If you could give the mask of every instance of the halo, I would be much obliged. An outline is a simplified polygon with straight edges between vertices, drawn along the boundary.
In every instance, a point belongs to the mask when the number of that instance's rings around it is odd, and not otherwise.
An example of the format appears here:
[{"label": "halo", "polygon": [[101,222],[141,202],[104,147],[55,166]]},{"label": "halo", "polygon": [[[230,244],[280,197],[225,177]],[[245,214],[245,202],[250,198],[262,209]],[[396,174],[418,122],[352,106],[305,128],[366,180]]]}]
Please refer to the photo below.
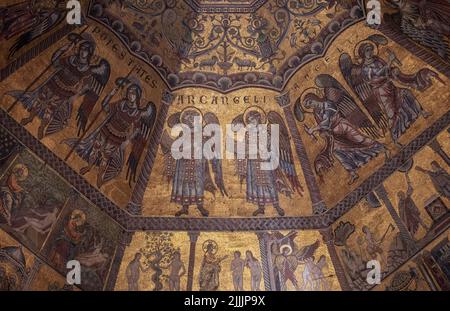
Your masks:
[{"label": "halo", "polygon": [[202,125],[204,119],[203,116],[202,112],[197,108],[193,106],[190,106],[185,108],[181,111],[180,118],[180,122],[183,124],[185,124],[184,119],[185,118],[187,113],[190,112],[196,112],[199,116],[201,119],[200,121]]},{"label": "halo", "polygon": [[86,220],[86,214],[82,211],[78,209],[74,209],[71,214],[71,218],[79,217],[76,222],[77,225],[80,226],[84,224]]},{"label": "halo", "polygon": [[[307,94],[312,93],[316,94],[317,96],[321,97],[323,96],[323,92],[317,87],[312,87],[305,89],[297,100],[297,103],[300,99],[300,103],[303,103],[305,98]],[[303,105],[302,108],[304,109]]]},{"label": "halo", "polygon": [[132,76],[128,78],[129,82],[130,85],[134,84],[138,86],[141,90],[142,93],[143,89],[142,84],[140,80],[133,76]]},{"label": "halo", "polygon": [[378,45],[374,42],[370,40],[366,39],[364,40],[362,40],[356,44],[353,52],[355,57],[358,59],[362,59],[361,58],[358,52],[360,46],[365,43],[368,43],[373,46],[374,50],[374,55],[378,55],[379,51]]},{"label": "halo", "polygon": [[[307,94],[312,93],[316,94],[320,97],[322,96],[321,91],[319,88],[315,87],[311,87],[306,89],[305,89],[302,93],[297,99],[294,105],[294,113],[296,117],[297,121],[302,122],[304,121],[306,112],[307,113],[312,113],[308,111],[307,111],[305,107],[303,106],[304,100]],[[315,92],[311,92],[312,89]]]},{"label": "halo", "polygon": [[120,86],[127,87],[134,84],[135,85],[140,88],[142,94],[144,90],[143,89],[142,84],[139,79],[138,79],[133,76],[129,77],[118,77],[115,81],[116,86]]},{"label": "halo", "polygon": [[247,125],[247,121],[246,123],[247,117],[249,112],[254,111],[256,111],[261,115],[262,119],[262,124],[268,123],[267,122],[267,116],[264,110],[258,106],[249,106],[245,111],[243,115],[243,119],[244,125],[248,126]]},{"label": "halo", "polygon": [[292,254],[293,251],[291,246],[287,244],[285,244],[281,246],[280,249],[280,253],[283,253],[283,250],[286,248],[290,249],[289,250],[288,255],[287,253],[288,256]]},{"label": "halo", "polygon": [[[24,180],[28,177],[29,171],[27,167],[23,164],[19,163],[14,166],[13,170],[14,176],[15,174],[18,181],[22,181]],[[20,171],[22,173],[19,175],[16,174]]]},{"label": "halo", "polygon": [[207,240],[202,244],[202,248],[205,254],[207,251],[207,247],[210,245],[212,245],[212,254],[216,254],[218,250],[218,246],[216,242],[213,240],[209,240],[211,239]]},{"label": "halo", "polygon": [[95,55],[95,51],[97,47],[97,45],[94,39],[91,34],[85,33],[80,34],[82,35],[75,33],[70,33],[68,37],[69,40],[73,42],[73,41],[78,40],[76,43],[78,47],[83,44],[85,43],[89,43],[92,47],[92,57],[96,56]]},{"label": "halo", "polygon": [[413,158],[410,158],[410,159],[402,164],[398,169],[398,171],[406,174],[411,170],[414,164]]}]

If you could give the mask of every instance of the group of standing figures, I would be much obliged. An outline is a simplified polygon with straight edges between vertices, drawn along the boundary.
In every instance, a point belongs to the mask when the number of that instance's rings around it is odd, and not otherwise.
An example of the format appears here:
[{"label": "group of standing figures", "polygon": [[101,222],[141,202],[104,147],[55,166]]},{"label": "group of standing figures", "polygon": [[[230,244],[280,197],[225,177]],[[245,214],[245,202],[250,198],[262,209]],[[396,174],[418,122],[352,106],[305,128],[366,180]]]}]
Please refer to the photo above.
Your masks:
[{"label": "group of standing figures", "polygon": [[[250,272],[250,289],[253,291],[259,291],[262,277],[262,271],[260,263],[258,259],[254,257],[252,251],[248,250],[245,253],[245,259],[241,258],[242,255],[240,251],[235,251],[230,266],[232,281],[234,290],[239,291],[244,291],[244,271],[247,267]],[[228,256],[218,257],[216,255],[218,248],[217,243],[212,240],[208,240],[203,243],[204,255],[200,269],[199,282],[199,287],[201,291],[214,291],[219,289],[220,284],[219,277],[221,269],[221,262],[229,257]]]},{"label": "group of standing figures", "polygon": [[[301,247],[297,246],[296,238],[299,232],[293,231],[285,235],[275,232],[269,234],[269,243],[270,253],[265,254],[269,259],[270,263],[267,277],[271,279],[273,290],[282,291],[291,290],[331,290],[333,274],[326,274],[328,267],[326,256],[321,254],[317,260],[315,254],[321,245],[319,239],[312,244]],[[202,243],[203,256],[198,269],[190,267],[197,274],[187,283],[197,281],[199,291],[216,291],[231,286],[236,291],[243,291],[247,290],[256,291],[265,290],[261,286],[264,276],[263,265],[251,250],[246,250],[244,258],[240,250],[233,251],[232,255],[219,255],[219,246],[215,240],[208,239]],[[152,265],[152,259],[142,266],[143,253],[136,253],[134,257],[129,263],[126,269],[126,276],[129,290],[138,291],[141,271],[145,273],[151,270],[151,279],[156,285],[155,274],[163,269],[167,272],[163,273],[168,285],[153,290],[163,290],[176,291],[183,290],[181,278],[186,277],[187,269],[183,261],[179,249],[171,255],[171,259],[165,267]],[[229,266],[229,275],[223,275],[225,260]],[[299,271],[299,266],[303,266],[303,270]]]},{"label": "group of standing figures", "polygon": [[[130,182],[135,179],[138,164],[147,143],[156,115],[156,106],[152,101],[142,105],[144,94],[140,81],[130,76],[115,79],[116,87],[102,100],[100,109],[104,116],[100,125],[93,126],[96,122],[99,115],[93,116],[94,112],[105,87],[109,81],[111,68],[109,62],[95,54],[96,44],[92,36],[86,33],[78,34],[73,33],[68,36],[69,42],[52,55],[52,71],[49,78],[30,91],[15,90],[7,93],[16,100],[9,110],[19,101],[30,113],[20,121],[24,127],[38,118],[39,122],[37,135],[39,139],[58,133],[68,128],[73,115],[74,103],[77,98],[82,98],[82,102],[77,111],[76,119],[79,136],[61,141],[70,147],[71,151],[67,157],[74,151],[88,164],[79,171],[83,175],[90,171],[94,166],[98,166],[97,181],[97,188],[115,178],[121,173],[126,161],[127,169],[127,177]],[[130,143],[132,147],[127,159],[125,159],[126,148]],[[117,95],[122,98],[114,100]]]},{"label": "group of standing figures", "polygon": [[[286,214],[280,203],[280,194],[290,198],[296,193],[303,196],[303,189],[297,174],[288,129],[283,118],[278,112],[272,111],[266,112],[258,106],[251,106],[234,118],[232,124],[256,127],[266,125],[270,128],[271,124],[279,126],[279,166],[273,169],[265,170],[263,164],[268,160],[261,158],[260,154],[253,157],[246,153],[244,158],[235,161],[235,171],[240,183],[246,185],[246,201],[257,206],[252,216],[264,214],[267,206],[271,205],[281,217]],[[170,151],[175,139],[170,136],[168,129],[162,133],[161,144],[164,157],[164,175],[172,185],[171,201],[182,207],[175,216],[188,215],[190,205],[196,205],[201,214],[206,217],[210,214],[204,206],[205,192],[209,192],[214,195],[218,190],[223,197],[228,197],[222,167],[222,160],[218,157],[208,160],[204,158],[199,159],[189,158],[174,159]],[[167,124],[170,129],[180,123],[191,129],[192,141],[195,135],[194,119],[197,118],[202,126],[212,125],[220,125],[218,117],[212,112],[203,113],[195,107],[187,107],[181,111],[174,113],[168,119]],[[269,137],[261,138],[261,133],[257,133],[259,140],[266,139],[268,152],[272,151],[270,144],[272,139],[270,131],[267,132]],[[248,131],[245,136],[246,150],[249,150],[250,141]]]},{"label": "group of standing figures", "polygon": [[[161,267],[158,265],[154,265],[151,261],[148,267],[143,267],[141,261],[142,257],[142,253],[136,253],[133,259],[129,263],[126,269],[126,277],[128,285],[128,290],[133,291],[139,291],[139,286],[140,276],[141,272],[146,272],[152,269],[161,271]],[[181,291],[181,279],[186,273],[185,263],[181,259],[181,255],[179,251],[175,251],[172,255],[169,265],[167,266],[168,274],[165,275],[168,285],[168,290],[173,291]],[[154,274],[152,279],[154,283],[158,283],[160,281],[154,279],[155,275]]]},{"label": "group of standing figures", "polygon": [[[221,281],[220,274],[222,270],[222,262],[228,258],[228,255],[220,257],[217,254],[219,248],[217,244],[214,240],[206,240],[203,244],[204,255],[200,267],[198,278],[199,291],[215,291],[219,289],[221,285]],[[262,278],[262,268],[258,259],[253,255],[252,251],[248,250],[245,253],[245,259],[241,258],[241,251],[235,251],[230,264],[231,277],[234,289],[240,291],[244,291],[244,271],[247,267],[250,272],[250,282],[248,290],[257,291],[261,290],[260,285]],[[134,257],[128,264],[125,272],[129,290],[138,292],[141,272],[145,273],[151,270],[153,273],[161,271],[161,265],[157,266],[153,265],[150,259],[148,266],[144,266],[141,261],[143,257],[143,253],[136,253]],[[172,255],[169,264],[164,268],[167,272],[163,275],[167,281],[167,290],[172,291],[179,291],[183,289],[181,285],[181,279],[185,276],[187,271],[178,249]],[[156,286],[155,274],[152,274],[152,279]],[[157,290],[164,289],[162,287]]]}]

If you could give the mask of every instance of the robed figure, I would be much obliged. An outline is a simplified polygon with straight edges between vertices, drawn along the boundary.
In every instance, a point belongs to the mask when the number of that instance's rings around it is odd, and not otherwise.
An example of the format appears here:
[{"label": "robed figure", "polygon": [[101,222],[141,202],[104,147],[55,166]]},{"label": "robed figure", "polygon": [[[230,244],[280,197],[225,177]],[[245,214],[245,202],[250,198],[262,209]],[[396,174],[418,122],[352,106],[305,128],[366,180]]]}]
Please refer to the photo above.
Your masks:
[{"label": "robed figure", "polygon": [[410,89],[411,88],[421,92],[425,91],[430,88],[433,82],[432,78],[439,78],[435,72],[427,68],[421,69],[413,74],[405,74],[399,68],[402,64],[396,55],[391,50],[387,49],[388,57],[387,61],[378,55],[378,50],[380,46],[387,44],[387,39],[380,35],[373,35],[358,44],[355,57],[359,60],[355,64],[350,55],[345,53],[340,56],[340,68],[347,82],[351,86],[378,127],[389,132],[394,144],[401,146],[399,139],[420,116],[427,118],[432,114],[424,109]]},{"label": "robed figure", "polygon": [[[220,125],[219,121],[216,115],[210,112],[203,115],[201,111],[194,107],[188,107],[182,111],[172,114],[168,119],[167,123],[168,127],[172,129],[175,125],[182,125],[186,128],[186,133],[180,132],[179,137],[173,138],[167,130],[164,131],[161,140],[161,144],[164,157],[164,175],[172,186],[171,197],[170,201],[182,207],[174,216],[188,215],[190,205],[195,205],[202,216],[207,217],[210,212],[204,207],[205,191],[215,195],[218,190],[222,196],[228,196],[224,183],[222,167],[222,160],[218,154],[211,159],[207,159],[203,154],[203,146],[207,139],[202,135],[204,127],[209,124]],[[178,152],[189,150],[187,157],[183,157],[176,159],[172,156],[172,147],[177,139],[186,139],[187,145],[180,146]],[[199,135],[201,139],[197,144],[194,140],[194,135]],[[211,152],[217,153],[219,151],[215,149]],[[194,157],[199,152],[200,157]],[[198,126],[194,125],[198,122]]]},{"label": "robed figure", "polygon": [[[289,131],[281,115],[277,112],[271,111],[266,115],[263,109],[257,106],[251,106],[242,114],[237,116],[233,121],[234,126],[243,125],[250,130],[245,133],[244,142],[247,151],[244,156],[238,154],[238,158],[235,162],[235,171],[242,185],[245,180],[246,190],[246,201],[253,204],[258,208],[254,211],[253,216],[257,216],[265,213],[265,209],[267,205],[272,205],[280,216],[285,216],[285,211],[280,205],[279,194],[282,194],[291,199],[294,192],[303,195],[303,189],[298,177],[294,161],[294,157],[292,152]],[[275,125],[279,127],[278,136],[279,147],[278,154],[273,154],[272,137],[271,125]],[[259,152],[264,149],[268,154],[272,153],[272,157],[276,157],[278,163],[271,163],[275,158],[265,159]],[[257,139],[251,139],[250,134],[251,128],[256,130]],[[266,142],[267,146],[261,145]],[[268,164],[268,168],[263,166]],[[252,150],[257,151],[255,154]],[[257,143],[257,147],[253,145]]]},{"label": "robed figure", "polygon": [[321,151],[314,160],[314,167],[318,176],[323,180],[323,173],[333,167],[336,158],[350,175],[349,184],[353,184],[359,177],[357,170],[365,165],[382,153],[389,157],[388,148],[376,140],[380,136],[376,127],[363,112],[351,96],[336,79],[327,74],[322,74],[316,77],[316,84],[320,91],[324,92],[324,96],[320,96],[313,92],[308,93],[297,101],[294,109],[298,121],[304,121],[305,113],[313,113],[316,125],[311,128],[304,124],[305,131],[317,142],[316,131],[324,139],[325,144]]}]

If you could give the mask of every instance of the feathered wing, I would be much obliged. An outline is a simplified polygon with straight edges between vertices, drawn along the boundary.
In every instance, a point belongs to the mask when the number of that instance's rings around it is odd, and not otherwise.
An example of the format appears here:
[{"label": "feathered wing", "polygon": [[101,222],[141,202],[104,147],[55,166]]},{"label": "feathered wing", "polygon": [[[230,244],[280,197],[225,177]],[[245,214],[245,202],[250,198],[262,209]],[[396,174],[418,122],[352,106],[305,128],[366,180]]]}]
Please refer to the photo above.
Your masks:
[{"label": "feathered wing", "polygon": [[135,135],[133,136],[131,141],[132,145],[132,149],[128,158],[127,163],[127,178],[131,183],[131,181],[135,182],[137,168],[145,148],[149,141],[150,134],[152,131],[155,122],[157,111],[156,106],[153,102],[149,102],[145,108],[141,110],[142,115],[139,121],[138,127],[135,132]]},{"label": "feathered wing", "polygon": [[117,177],[118,175],[121,171],[123,167],[124,161],[124,152],[122,149],[118,149],[120,150],[112,157],[110,159],[108,163],[102,178],[103,183],[105,183]]},{"label": "feathered wing", "polygon": [[[176,168],[176,160],[172,156],[171,149],[174,139],[170,135],[166,128],[161,137],[160,144],[162,152],[164,156],[164,171],[163,176],[167,177],[167,182],[170,183],[175,176]],[[180,118],[181,112],[177,112],[169,116],[167,122],[167,126],[170,128],[180,123]]]},{"label": "feathered wing", "polygon": [[54,12],[48,13],[43,13],[49,15],[44,18],[41,22],[28,31],[19,36],[13,45],[11,46],[9,56],[11,58],[18,51],[23,47],[31,42],[40,36],[46,33],[55,26],[57,25],[64,19],[65,15],[63,11],[58,10]]},{"label": "feathered wing", "polygon": [[325,268],[329,268],[328,267],[327,261],[325,255],[321,255],[319,259],[316,264],[319,269],[322,270]]},{"label": "feathered wing", "polygon": [[[445,25],[446,23],[448,26],[448,22],[450,19],[450,1],[448,0],[430,0],[426,1],[426,2],[424,15],[425,13],[427,20],[433,19]],[[448,29],[444,33],[448,34]]]},{"label": "feathered wing", "polygon": [[406,19],[402,19],[401,25],[401,29],[403,33],[419,44],[429,48],[436,53],[445,59],[450,58],[450,51],[449,42],[447,38],[443,35],[436,32],[432,29],[428,28],[419,28],[413,25],[411,21]]},{"label": "feathered wing", "polygon": [[[235,168],[235,173],[239,178],[240,184],[242,189],[243,182],[245,181],[245,180],[247,176],[247,161],[245,157],[241,159],[237,156],[235,162],[234,160]],[[232,124],[233,126],[239,124],[244,124],[243,114],[239,115],[233,119]]]},{"label": "feathered wing", "polygon": [[288,234],[284,235],[282,233],[278,232],[273,232],[273,235],[276,239],[280,245],[287,244],[288,244],[294,248],[295,251],[296,249],[296,245],[295,240],[298,236],[298,232],[294,230],[291,230]]},{"label": "feathered wing", "polygon": [[168,182],[171,182],[174,176],[175,176],[176,162],[174,158],[172,157],[171,152],[171,147],[174,141],[171,137],[167,130],[164,130],[163,134],[162,135],[160,144],[164,157],[164,171],[163,175],[166,177]]},{"label": "feathered wing", "polygon": [[320,244],[320,243],[319,239],[312,244],[302,247],[301,249],[297,251],[296,256],[300,261],[305,261],[305,260],[313,257]]},{"label": "feathered wing", "polygon": [[[294,158],[291,147],[290,141],[290,137],[288,129],[284,122],[282,116],[278,113],[274,111],[270,111],[268,114],[268,119],[269,125],[274,124],[279,126],[279,164],[277,172],[283,174],[277,174],[281,177],[285,177],[289,182],[290,186],[294,192],[298,192],[301,196],[304,191],[300,183],[295,167]],[[269,129],[270,132],[270,126]]]},{"label": "feathered wing", "polygon": [[83,101],[80,106],[76,117],[78,129],[78,135],[79,135],[86,130],[86,126],[90,115],[93,109],[101,94],[109,79],[111,71],[110,64],[106,59],[101,59],[99,64],[91,67],[91,74],[89,78],[86,83],[86,89],[84,95]]},{"label": "feathered wing", "polygon": [[316,77],[316,85],[319,87],[324,89],[326,99],[334,103],[337,107],[342,117],[343,117],[357,128],[374,139],[381,137],[376,127],[369,119],[346,90],[344,88],[335,78],[327,74],[321,74]]},{"label": "feathered wing", "polygon": [[349,54],[345,53],[341,55],[339,63],[341,71],[345,79],[348,84],[354,91],[362,102],[364,106],[375,122],[377,126],[381,128],[385,133],[388,128],[388,123],[385,115],[384,115],[377,98],[368,82],[365,81],[362,72],[362,66],[360,65],[354,64]]},{"label": "feathered wing", "polygon": [[[448,21],[450,18],[450,1],[446,0],[427,0],[424,6],[420,6],[419,0],[411,1],[419,6],[419,16],[413,13],[400,8],[401,14],[400,27],[403,33],[416,42],[430,49],[445,59],[450,58],[450,52],[449,41],[446,37],[449,33],[448,27],[442,27],[439,25],[448,25]],[[419,27],[414,24],[414,21],[420,17],[424,22],[426,27]],[[390,5],[397,9],[399,8],[399,4]],[[427,25],[427,22],[432,22],[431,25]]]},{"label": "feathered wing", "polygon": [[[211,161],[211,166],[214,176],[214,181],[215,185],[220,191],[222,196],[228,196],[227,190],[226,190],[224,181],[223,176],[222,161],[220,155],[217,150],[213,151],[217,154]],[[215,114],[209,112],[204,115],[204,119],[206,124],[215,124],[220,126],[219,120]],[[209,169],[205,170],[206,178],[210,177],[209,173]]]}]

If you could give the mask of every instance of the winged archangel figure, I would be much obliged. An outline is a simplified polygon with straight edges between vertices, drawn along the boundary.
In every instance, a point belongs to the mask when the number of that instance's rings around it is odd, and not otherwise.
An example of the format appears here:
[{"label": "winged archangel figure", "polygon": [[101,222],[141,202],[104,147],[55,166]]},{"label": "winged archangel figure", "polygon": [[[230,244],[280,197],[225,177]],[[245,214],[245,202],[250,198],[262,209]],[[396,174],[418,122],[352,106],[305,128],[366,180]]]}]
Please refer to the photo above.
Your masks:
[{"label": "winged archangel figure", "polygon": [[[316,262],[314,255],[320,245],[320,241],[318,240],[311,244],[299,248],[295,242],[297,232],[290,232],[288,235],[284,236],[276,232],[271,246],[272,250],[275,284],[277,290],[286,290],[289,280],[296,290],[330,290],[331,286],[327,279],[329,276],[325,276],[323,271],[327,266],[326,256],[322,255]],[[299,265],[305,265],[302,275],[303,281],[301,286],[297,279],[296,272]]]},{"label": "winged archangel figure", "polygon": [[317,126],[310,128],[304,124],[305,131],[310,135],[315,138],[314,134],[318,131],[325,141],[325,145],[320,153],[316,157],[314,161],[314,166],[317,174],[323,180],[323,172],[333,167],[335,157],[349,173],[351,177],[349,184],[354,183],[358,178],[357,170],[379,154],[383,152],[389,157],[389,151],[385,146],[374,139],[380,136],[376,127],[362,111],[350,95],[337,80],[327,74],[322,74],[316,77],[316,86],[325,93],[323,98],[315,93],[307,93],[302,100],[297,101],[295,108],[297,118],[300,122],[304,120],[304,114],[308,112],[306,109],[311,110]]},{"label": "winged archangel figure", "polygon": [[[356,63],[354,63],[351,56],[345,52],[340,58],[340,66],[342,74],[349,85],[357,95],[378,127],[384,132],[388,131],[394,143],[400,147],[399,139],[420,116],[428,118],[431,114],[422,107],[410,88],[423,92],[433,85],[432,78],[440,79],[437,73],[427,68],[421,69],[416,74],[405,74],[399,68],[402,64],[396,55],[390,49],[386,49],[388,56],[387,62],[377,54],[379,47],[387,44],[387,39],[381,35],[372,35],[357,44],[355,51]],[[402,87],[397,84],[408,87]]]},{"label": "winged archangel figure", "polygon": [[[36,117],[40,119],[40,124],[38,130],[38,138],[41,139],[48,135],[56,133],[66,128],[72,115],[74,101],[79,97],[83,97],[83,101],[78,109],[77,118],[79,133],[85,130],[89,115],[100,96],[104,87],[109,80],[110,72],[110,65],[106,59],[100,59],[98,63],[94,64],[94,54],[96,45],[91,35],[84,33],[82,35],[74,34],[69,35],[69,43],[56,51],[52,57],[53,71],[48,79],[32,91],[28,92],[20,91],[11,91],[6,94],[17,98],[29,112],[29,116],[22,119],[20,124],[25,125],[32,122]],[[77,47],[76,52],[68,56],[62,55],[73,48]]]},{"label": "winged archangel figure", "polygon": [[[121,173],[124,163],[126,148],[131,143],[131,149],[127,161],[127,177],[130,182],[135,180],[136,173],[139,162],[148,143],[148,139],[154,124],[156,113],[156,107],[153,102],[149,102],[145,105],[141,105],[143,94],[142,86],[136,78],[118,78],[116,81],[116,86],[104,99],[102,103],[102,109],[107,114],[103,122],[83,139],[73,138],[62,141],[72,147],[79,156],[87,162],[87,165],[80,170],[80,174],[86,174],[95,166],[99,167],[97,178],[97,185],[99,188],[105,183],[115,178]],[[125,94],[119,100],[113,101],[115,95],[126,86]]]},{"label": "winged archangel figure", "polygon": [[[300,97],[295,106],[295,113],[298,121],[302,122],[307,109],[311,109],[315,119],[317,126],[310,128],[305,125],[305,131],[316,139],[314,135],[318,131],[325,141],[325,146],[316,158],[314,162],[316,172],[323,180],[323,172],[334,166],[335,157],[349,173],[351,177],[349,184],[353,184],[359,177],[357,170],[376,157],[383,151],[388,159],[390,154],[386,146],[377,141],[388,131],[395,145],[401,147],[399,139],[420,116],[427,118],[432,114],[425,111],[409,88],[413,88],[419,91],[425,91],[433,84],[432,78],[440,79],[434,71],[427,69],[421,69],[415,74],[403,74],[396,65],[402,65],[393,52],[387,49],[389,58],[387,62],[375,54],[380,45],[387,45],[387,39],[380,35],[373,35],[362,41],[356,46],[358,63],[353,63],[351,56],[345,52],[340,58],[340,67],[344,78],[358,96],[368,114],[361,109],[353,98],[337,80],[330,75],[322,74],[317,76],[315,82],[317,87],[316,92],[311,92]],[[409,87],[405,88],[398,86],[397,83]],[[317,94],[324,93],[324,96]]]},{"label": "winged archangel figure", "polygon": [[[267,131],[268,136],[266,140],[268,144],[267,149],[270,150],[271,135],[270,124],[279,125],[279,165],[275,168],[271,170],[266,170],[262,168],[262,164],[268,160],[261,158],[259,154],[254,156],[246,155],[245,159],[236,159],[235,164],[236,175],[239,177],[241,184],[246,181],[246,197],[247,201],[258,206],[257,210],[253,213],[253,216],[264,214],[266,205],[273,205],[280,216],[284,216],[285,212],[280,205],[278,193],[281,193],[289,197],[296,192],[302,195],[304,190],[298,179],[291,147],[289,132],[280,114],[274,111],[270,111],[266,116],[264,110],[257,106],[251,106],[242,114],[237,116],[233,121],[234,125],[242,124],[248,126],[258,127],[259,125],[268,124]],[[249,149],[249,133],[246,131],[245,142],[246,148]],[[258,141],[262,138],[258,136]]]},{"label": "winged archangel figure", "polygon": [[[166,129],[161,137],[161,145],[164,156],[165,166],[164,174],[168,182],[172,182],[171,201],[183,207],[174,216],[179,216],[188,214],[190,205],[196,205],[202,216],[206,217],[210,214],[204,206],[204,200],[205,190],[215,195],[216,191],[219,190],[222,196],[228,196],[223,179],[222,162],[219,156],[209,160],[204,157],[197,159],[193,157],[189,158],[174,159],[171,152],[172,146],[175,140],[170,135]],[[191,129],[192,143],[197,130],[202,131],[204,126],[211,124],[220,125],[219,120],[216,115],[210,112],[203,115],[201,111],[194,107],[187,107],[183,111],[172,114],[167,121],[168,128],[172,128],[178,124],[183,124]],[[200,129],[194,126],[194,119],[200,120]],[[203,144],[193,144],[193,149],[198,147],[202,148]],[[211,169],[214,175],[214,180],[211,175]]]},{"label": "winged archangel figure", "polygon": [[0,6],[0,41],[7,40],[17,36],[14,43],[10,49],[9,57],[11,57],[26,45],[42,35],[46,34],[59,24],[66,16],[66,5],[67,1],[63,0],[30,0],[4,6]]}]

